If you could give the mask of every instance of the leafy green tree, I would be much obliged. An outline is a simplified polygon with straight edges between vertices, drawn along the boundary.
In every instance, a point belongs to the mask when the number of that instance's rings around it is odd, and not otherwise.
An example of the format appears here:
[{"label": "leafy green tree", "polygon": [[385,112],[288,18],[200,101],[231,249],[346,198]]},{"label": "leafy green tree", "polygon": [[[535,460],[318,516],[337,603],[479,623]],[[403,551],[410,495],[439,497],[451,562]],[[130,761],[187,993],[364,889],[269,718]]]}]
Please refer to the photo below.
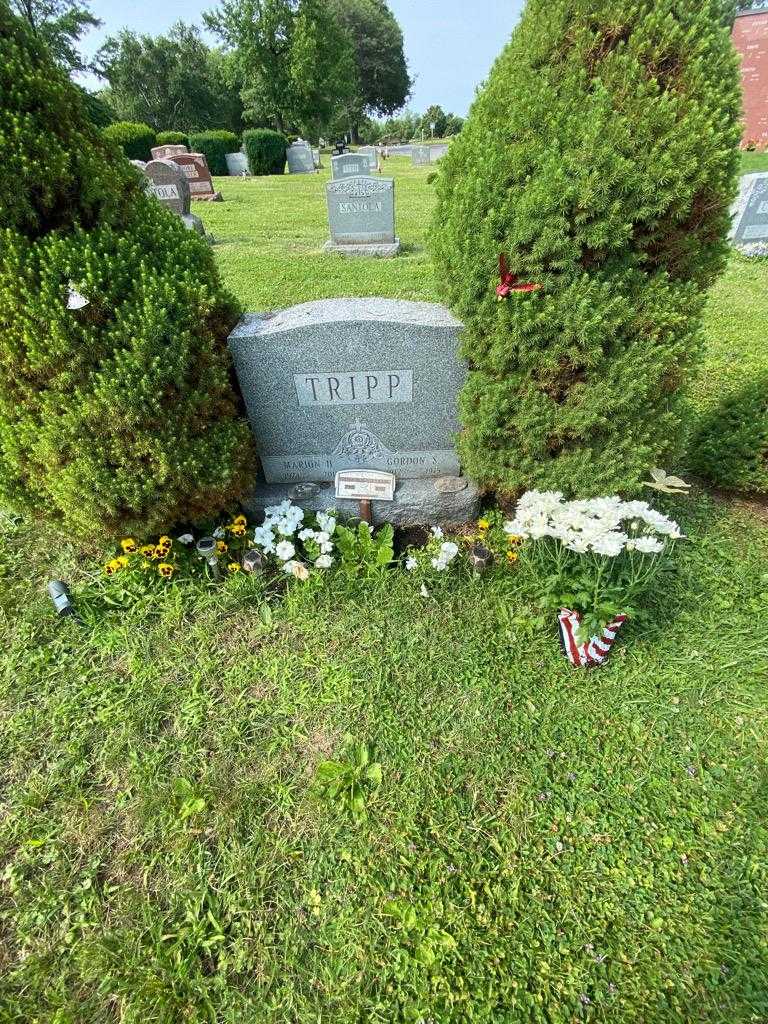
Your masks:
[{"label": "leafy green tree", "polygon": [[167,34],[154,37],[125,30],[108,39],[97,55],[98,72],[109,82],[111,104],[121,119],[145,122],[157,130],[174,129],[186,132],[211,128],[239,129],[241,107],[236,88],[228,85],[221,55],[212,52],[202,39],[198,29],[178,21]]},{"label": "leafy green tree", "polygon": [[412,86],[405,55],[402,31],[395,17],[384,0],[330,0],[330,9],[349,35],[354,49],[357,72],[357,87],[345,112],[354,143],[360,140],[360,125],[365,115],[391,115],[405,105]]},{"label": "leafy green tree", "polygon": [[462,130],[464,123],[464,119],[454,114],[447,115],[444,131],[445,137],[451,137],[457,135]]},{"label": "leafy green tree", "polygon": [[80,91],[52,63],[47,49],[11,12],[5,0],[0,0],[0,158],[4,173],[0,178],[0,503],[59,523],[72,532],[96,540],[123,531],[145,534],[214,513],[244,492],[253,471],[253,446],[233,384],[226,339],[240,312],[234,299],[221,287],[210,246],[144,191],[143,179],[86,115]]},{"label": "leafy green tree", "polygon": [[356,87],[354,54],[348,37],[323,0],[223,0],[218,9],[203,16],[206,24],[219,35],[230,53],[235,72],[241,82],[246,119],[262,126],[272,125],[281,134],[293,128],[309,132],[330,121],[336,108],[349,103]]},{"label": "leafy green tree", "polygon": [[445,137],[448,120],[448,116],[439,105],[432,105],[425,112],[421,120],[420,128],[427,135],[431,134],[435,137],[440,138]]},{"label": "leafy green tree", "polygon": [[[441,164],[432,246],[440,279],[453,309],[466,324],[463,346],[471,374],[460,401],[464,428],[458,441],[467,471],[483,483],[506,494],[537,486],[582,494],[635,488],[649,466],[670,464],[681,441],[684,386],[700,350],[700,321],[706,291],[724,267],[739,155],[740,90],[738,64],[719,0],[531,0],[511,40],[498,59],[461,132]],[[496,301],[501,254],[518,283],[541,287]]]},{"label": "leafy green tree", "polygon": [[103,23],[90,12],[89,5],[78,0],[10,0],[11,10],[25,21],[32,33],[45,43],[57,64],[70,73],[88,70],[89,66],[82,58],[77,45],[83,35],[91,28],[98,27]]}]

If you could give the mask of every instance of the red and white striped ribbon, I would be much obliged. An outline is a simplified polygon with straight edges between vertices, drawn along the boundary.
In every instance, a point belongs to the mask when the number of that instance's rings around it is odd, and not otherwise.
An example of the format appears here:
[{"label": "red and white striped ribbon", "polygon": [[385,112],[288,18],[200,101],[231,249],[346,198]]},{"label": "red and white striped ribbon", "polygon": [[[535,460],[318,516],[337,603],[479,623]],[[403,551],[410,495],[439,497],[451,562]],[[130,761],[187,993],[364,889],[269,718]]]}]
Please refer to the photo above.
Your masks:
[{"label": "red and white striped ribbon", "polygon": [[562,609],[558,616],[558,623],[562,645],[566,655],[572,664],[579,667],[592,667],[604,663],[616,639],[617,633],[626,620],[627,615],[619,615],[605,626],[600,636],[593,636],[588,641],[580,643],[575,639],[581,619],[580,613],[567,609]]}]

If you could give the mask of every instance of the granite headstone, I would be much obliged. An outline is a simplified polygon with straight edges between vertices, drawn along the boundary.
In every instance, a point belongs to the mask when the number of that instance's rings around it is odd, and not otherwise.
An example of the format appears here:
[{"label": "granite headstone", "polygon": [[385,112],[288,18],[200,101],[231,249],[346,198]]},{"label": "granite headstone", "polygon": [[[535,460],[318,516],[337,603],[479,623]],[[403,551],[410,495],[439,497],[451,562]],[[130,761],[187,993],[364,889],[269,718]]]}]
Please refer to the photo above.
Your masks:
[{"label": "granite headstone", "polygon": [[325,247],[326,251],[350,255],[394,256],[399,250],[401,244],[395,234],[394,180],[390,178],[377,178],[359,176],[329,182],[326,187],[327,200],[331,238]]},{"label": "granite headstone", "polygon": [[152,159],[171,159],[178,155],[186,154],[189,152],[186,145],[178,144],[168,144],[155,147],[151,149]]},{"label": "granite headstone", "polygon": [[[477,513],[478,490],[462,475],[453,442],[458,429],[457,396],[466,378],[466,368],[458,354],[461,325],[445,307],[435,304],[373,298],[324,300],[302,304],[272,315],[246,315],[228,339],[261,461],[264,479],[257,484],[250,505],[256,510],[291,496],[310,509],[336,505],[332,483],[337,471],[372,468],[394,473],[398,480],[394,504],[374,504],[374,515],[400,525],[438,521],[463,522]],[[354,502],[346,511],[356,512]]]},{"label": "granite headstone", "polygon": [[358,153],[348,153],[331,157],[332,180],[339,180],[344,178],[362,176],[368,176],[369,172],[369,162],[367,157]]},{"label": "granite headstone", "polygon": [[414,166],[422,166],[430,164],[431,160],[430,153],[430,147],[425,145],[414,145],[411,152],[412,158],[412,162]]},{"label": "granite headstone", "polygon": [[215,191],[205,155],[201,153],[188,153],[179,155],[173,158],[175,162],[179,164],[188,181],[192,200],[222,201],[222,197],[220,192]]},{"label": "granite headstone", "polygon": [[190,212],[190,191],[188,181],[181,168],[176,162],[168,159],[150,161],[143,168],[143,172],[146,177],[149,191],[170,211],[178,215],[187,228],[205,237],[205,231],[201,219]]},{"label": "granite headstone", "polygon": [[241,151],[225,154],[228,173],[231,176],[240,176],[250,173],[247,155]]},{"label": "granite headstone", "polygon": [[287,147],[286,153],[289,172],[290,174],[315,173],[315,169],[313,156],[311,148],[305,143],[296,143]]},{"label": "granite headstone", "polygon": [[367,173],[372,174],[378,173],[379,164],[378,154],[376,148],[371,146],[360,148],[357,152],[367,157],[369,162],[369,169]]},{"label": "granite headstone", "polygon": [[742,177],[742,190],[737,205],[736,216],[733,221],[732,238],[733,244],[747,255],[768,255],[768,172],[744,176],[749,179],[746,183]]},{"label": "granite headstone", "polygon": [[179,215],[189,214],[190,210],[190,190],[188,182],[181,168],[175,161],[165,158],[149,161],[144,168],[144,172],[151,183],[151,191],[160,202],[170,210]]}]

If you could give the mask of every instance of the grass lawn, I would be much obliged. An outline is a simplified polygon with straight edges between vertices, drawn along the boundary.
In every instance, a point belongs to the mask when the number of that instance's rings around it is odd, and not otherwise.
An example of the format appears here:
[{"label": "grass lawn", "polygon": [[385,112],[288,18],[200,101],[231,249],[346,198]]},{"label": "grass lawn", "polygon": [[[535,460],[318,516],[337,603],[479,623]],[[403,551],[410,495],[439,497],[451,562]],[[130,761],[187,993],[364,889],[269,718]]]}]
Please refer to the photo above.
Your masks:
[{"label": "grass lawn", "polygon": [[[678,547],[676,577],[657,595],[652,627],[630,622],[608,666],[591,674],[571,669],[559,654],[553,623],[539,619],[525,575],[505,566],[478,581],[459,574],[441,580],[427,600],[407,574],[295,587],[269,605],[257,579],[235,577],[220,588],[171,584],[162,595],[123,610],[99,604],[98,564],[9,516],[0,517],[0,713],[3,728],[0,939],[0,1020],[5,1024],[356,1024],[401,1022],[751,1024],[768,1021],[768,789],[764,780],[768,742],[768,522],[745,504],[697,492],[666,504],[691,538]],[[388,261],[348,261],[319,253],[327,233],[321,181],[314,177],[217,182],[227,202],[195,206],[212,232],[225,280],[250,310],[266,309],[333,294],[437,298],[423,237],[433,198],[426,171],[392,159],[404,256]],[[710,302],[706,331],[708,355],[696,402],[713,402],[735,374],[765,364],[768,264],[735,257]],[[369,745],[384,774],[361,825],[319,794],[314,777],[323,759],[344,756],[346,735]],[[55,622],[43,587],[52,575],[71,579],[89,626]]]}]

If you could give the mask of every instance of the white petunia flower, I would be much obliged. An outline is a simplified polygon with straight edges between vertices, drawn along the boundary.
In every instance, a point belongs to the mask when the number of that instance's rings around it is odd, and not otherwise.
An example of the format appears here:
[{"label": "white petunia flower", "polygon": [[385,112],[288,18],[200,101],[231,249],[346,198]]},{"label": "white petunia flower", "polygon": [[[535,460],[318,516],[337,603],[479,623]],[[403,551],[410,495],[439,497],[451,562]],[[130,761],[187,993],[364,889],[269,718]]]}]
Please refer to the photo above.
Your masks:
[{"label": "white petunia flower", "polygon": [[329,554],[325,553],[319,556],[315,561],[315,566],[319,569],[330,569],[333,563],[333,558]]},{"label": "white petunia flower", "polygon": [[409,556],[406,560],[405,567],[407,571],[413,571],[418,567],[418,563],[417,559],[413,556]]},{"label": "white petunia flower", "polygon": [[295,554],[295,547],[290,541],[282,541],[276,545],[275,552],[276,554],[281,560],[286,561],[293,558]]},{"label": "white petunia flower", "polygon": [[333,551],[333,543],[329,540],[330,541],[320,542],[319,546],[322,553],[327,554]]},{"label": "white petunia flower", "polygon": [[430,531],[433,538],[442,539],[444,535],[443,530],[438,526],[433,526]]},{"label": "white petunia flower", "polygon": [[315,531],[308,528],[306,528],[299,532],[298,536],[299,540],[303,542],[309,539],[315,538]]},{"label": "white petunia flower", "polygon": [[316,515],[318,526],[319,524],[321,530],[329,534],[329,536],[333,534],[337,525],[336,520],[334,517],[326,513],[321,512]]},{"label": "white petunia flower", "polygon": [[290,560],[284,564],[283,569],[286,573],[291,575],[300,580],[305,580],[309,578],[309,571],[306,565],[296,560]]},{"label": "white petunia flower", "polygon": [[216,528],[213,532],[213,537],[216,539],[222,539],[226,535],[226,531],[224,527],[221,526]]},{"label": "white petunia flower", "polygon": [[193,543],[194,539],[193,535],[189,533],[185,533],[177,537],[177,541],[182,544],[187,545]]},{"label": "white petunia flower", "polygon": [[441,545],[440,554],[440,558],[447,563],[453,560],[457,555],[459,550],[458,545],[452,542],[446,542]]}]

